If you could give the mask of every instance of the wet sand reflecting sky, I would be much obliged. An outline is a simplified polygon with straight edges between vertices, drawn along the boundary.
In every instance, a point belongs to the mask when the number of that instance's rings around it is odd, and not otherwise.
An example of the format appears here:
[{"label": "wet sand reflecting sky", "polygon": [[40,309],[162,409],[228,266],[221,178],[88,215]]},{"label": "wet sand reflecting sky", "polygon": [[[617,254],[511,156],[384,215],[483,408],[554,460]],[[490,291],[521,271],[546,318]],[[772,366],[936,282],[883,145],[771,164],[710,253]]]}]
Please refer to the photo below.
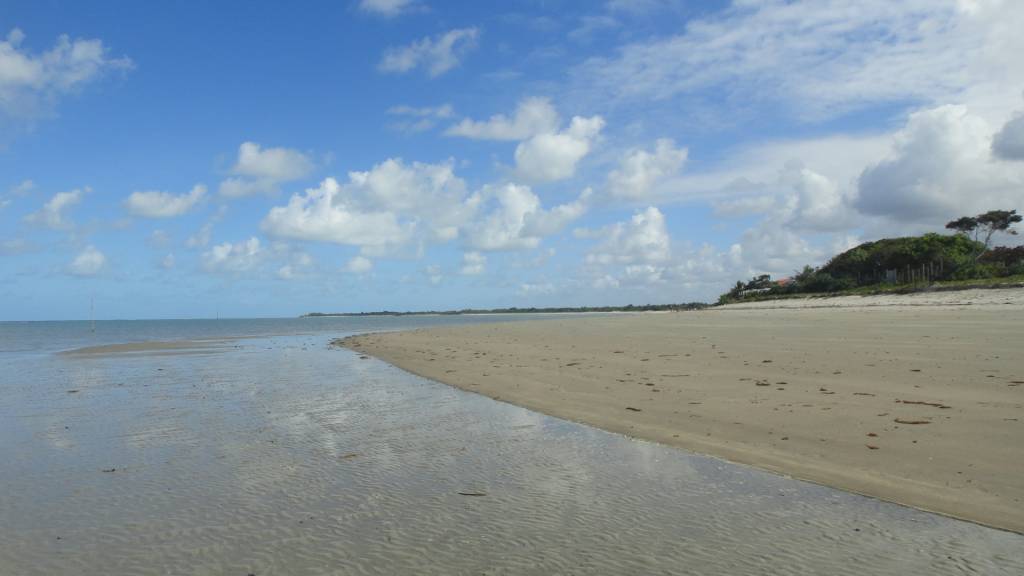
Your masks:
[{"label": "wet sand reflecting sky", "polygon": [[1024,537],[797,481],[558,420],[412,376],[380,362],[326,346],[335,333],[244,339],[211,355],[25,355],[8,358],[9,371],[0,378],[0,574],[520,574],[525,573],[786,574],[1024,574]]}]

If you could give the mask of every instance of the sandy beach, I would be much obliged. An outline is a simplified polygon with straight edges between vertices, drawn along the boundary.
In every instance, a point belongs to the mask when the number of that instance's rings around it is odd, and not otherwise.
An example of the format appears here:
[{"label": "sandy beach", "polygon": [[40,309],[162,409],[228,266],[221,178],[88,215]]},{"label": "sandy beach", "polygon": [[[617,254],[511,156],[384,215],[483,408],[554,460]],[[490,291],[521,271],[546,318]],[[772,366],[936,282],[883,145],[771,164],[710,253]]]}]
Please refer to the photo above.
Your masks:
[{"label": "sandy beach", "polygon": [[1024,532],[1024,321],[1024,290],[1017,289],[762,303],[695,312],[593,317],[426,329],[350,337],[343,344],[359,352],[378,357],[413,373],[555,416],[844,489],[1012,531]]}]

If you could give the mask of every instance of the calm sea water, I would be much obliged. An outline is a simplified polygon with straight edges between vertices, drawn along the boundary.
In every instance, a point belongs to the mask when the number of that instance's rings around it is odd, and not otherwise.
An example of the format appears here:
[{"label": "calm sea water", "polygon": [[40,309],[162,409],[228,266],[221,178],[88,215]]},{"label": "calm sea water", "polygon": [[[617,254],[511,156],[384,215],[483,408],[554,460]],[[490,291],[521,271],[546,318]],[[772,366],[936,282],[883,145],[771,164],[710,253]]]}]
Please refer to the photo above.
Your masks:
[{"label": "calm sea water", "polygon": [[[381,362],[327,346],[330,339],[354,333],[463,322],[518,320],[522,317],[407,317],[256,320],[99,322],[94,334],[86,322],[0,323],[0,575],[229,574],[1024,574],[1024,537],[860,497],[555,419],[413,376]],[[140,353],[69,356],[60,351],[105,344],[244,336],[197,354]]]}]

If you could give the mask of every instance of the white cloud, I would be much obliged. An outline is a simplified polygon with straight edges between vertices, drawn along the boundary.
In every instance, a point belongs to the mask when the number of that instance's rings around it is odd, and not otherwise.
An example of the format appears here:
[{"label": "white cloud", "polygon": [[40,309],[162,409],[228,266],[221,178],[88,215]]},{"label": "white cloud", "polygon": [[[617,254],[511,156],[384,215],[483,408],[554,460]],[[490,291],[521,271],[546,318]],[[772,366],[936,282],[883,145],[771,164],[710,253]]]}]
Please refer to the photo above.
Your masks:
[{"label": "white cloud", "polygon": [[476,46],[479,32],[477,28],[452,29],[441,35],[423,38],[406,46],[389,48],[384,54],[378,66],[379,71],[393,73],[406,73],[418,67],[424,68],[430,77],[437,77],[458,66],[462,57]]},{"label": "white cloud", "polygon": [[363,256],[355,256],[348,261],[345,266],[346,270],[354,274],[364,274],[373,269],[373,261]]},{"label": "white cloud", "polygon": [[68,266],[68,272],[73,275],[80,276],[95,276],[103,269],[106,263],[106,258],[104,254],[91,245],[82,250]]},{"label": "white cloud", "polygon": [[787,276],[800,269],[805,265],[821,263],[826,256],[824,250],[809,244],[807,240],[790,230],[770,224],[760,225],[745,232],[740,242],[730,246],[731,258],[738,276],[745,277],[767,273],[776,277]]},{"label": "white cloud", "polygon": [[207,189],[205,185],[197,184],[187,193],[179,195],[158,191],[134,191],[125,202],[125,206],[132,215],[150,218],[166,218],[179,216],[185,214],[200,202],[206,193]]},{"label": "white cloud", "polygon": [[409,230],[401,226],[393,213],[385,211],[362,211],[347,198],[340,184],[334,178],[327,178],[316,188],[310,188],[302,195],[293,195],[286,206],[272,208],[261,224],[262,229],[269,234],[283,238],[365,246],[379,246],[403,243],[409,235]]},{"label": "white cloud", "polygon": [[414,107],[403,105],[393,107],[387,110],[388,114],[400,119],[391,123],[390,127],[401,132],[408,132],[412,133],[421,132],[432,129],[441,120],[451,118],[454,114],[454,110],[450,103],[435,107]]},{"label": "white cloud", "polygon": [[[616,56],[591,59],[573,73],[579,87],[602,99],[664,99],[715,90],[714,102],[725,108],[756,93],[759,105],[780,105],[792,115],[807,118],[828,116],[879,103],[934,103],[950,101],[969,95],[1017,93],[1024,71],[1014,55],[1024,53],[1024,41],[1018,31],[1024,27],[1024,3],[1010,1],[988,0],[973,3],[929,0],[866,0],[852,4],[843,0],[768,0],[763,2],[737,1],[730,8],[707,17],[689,21],[683,32],[670,37],[638,42],[622,48]],[[694,102],[707,106],[708,99],[697,98]]]},{"label": "white cloud", "polygon": [[0,195],[0,210],[11,204],[12,201],[10,197],[22,197],[27,196],[35,187],[33,180],[25,180],[10,188],[7,194],[3,195]]},{"label": "white cloud", "polygon": [[153,247],[158,248],[163,248],[167,246],[171,243],[171,237],[165,230],[159,229],[155,229],[150,234],[146,242]]},{"label": "white cloud", "polygon": [[569,38],[575,41],[582,42],[589,42],[596,35],[601,32],[618,28],[622,25],[616,18],[603,14],[601,15],[585,15],[580,18],[580,24],[568,34]]},{"label": "white cloud", "polygon": [[263,149],[259,144],[252,142],[243,142],[239,148],[237,161],[230,171],[235,176],[222,181],[218,191],[224,197],[240,197],[258,194],[269,194],[277,192],[280,184],[301,179],[309,175],[314,167],[313,162],[305,155],[297,150],[280,147]]},{"label": "white cloud", "polygon": [[791,191],[785,198],[782,209],[786,221],[792,228],[820,231],[831,231],[847,229],[856,226],[856,219],[850,205],[851,198],[836,182],[821,174],[795,163],[789,163],[780,178],[782,182],[789,185]]},{"label": "white cloud", "polygon": [[214,221],[208,221],[194,234],[188,237],[186,241],[186,246],[190,248],[198,248],[207,246],[211,240],[212,230],[214,225]]},{"label": "white cloud", "polygon": [[291,280],[302,276],[304,272],[311,268],[314,262],[312,257],[308,253],[301,251],[294,251],[287,245],[283,243],[278,243],[273,246],[273,250],[278,253],[278,257],[283,254],[288,261],[278,269],[276,274],[279,279],[286,280]]},{"label": "white cloud", "polygon": [[432,285],[437,285],[443,280],[443,276],[440,265],[433,264],[428,266],[424,269],[424,273],[429,281]]},{"label": "white cloud", "polygon": [[612,171],[608,177],[609,190],[614,197],[630,200],[642,200],[647,199],[656,186],[667,178],[675,175],[681,170],[689,154],[687,148],[677,148],[672,139],[657,139],[653,151],[639,150],[630,150],[622,160],[619,169]]},{"label": "white cloud", "polygon": [[304,195],[293,195],[287,206],[273,208],[263,222],[263,229],[272,235],[289,238],[354,245],[382,252],[413,241],[422,243],[450,241],[458,237],[460,229],[475,213],[480,198],[467,195],[465,183],[454,174],[451,162],[432,164],[415,162],[408,164],[399,159],[389,159],[366,171],[353,171],[348,174],[348,182],[343,185],[330,177],[317,188],[307,190]]},{"label": "white cloud", "polygon": [[223,218],[227,211],[227,205],[221,205],[217,210],[199,230],[186,239],[186,246],[189,248],[199,248],[207,246],[210,242],[214,225]]},{"label": "white cloud", "polygon": [[233,244],[228,242],[217,245],[202,254],[201,260],[203,268],[209,272],[235,273],[248,271],[254,268],[263,260],[264,252],[258,239],[253,237],[245,241]]},{"label": "white cloud", "polygon": [[487,140],[524,140],[538,134],[556,132],[560,123],[559,115],[547,98],[534,97],[525,99],[519,103],[512,119],[500,113],[484,121],[474,121],[467,118],[445,130],[445,135]]},{"label": "white cloud", "polygon": [[10,195],[20,197],[27,196],[36,187],[34,181],[30,179],[26,179],[21,182],[10,189]]},{"label": "white cloud", "polygon": [[360,10],[387,18],[393,18],[414,9],[419,4],[414,0],[360,0],[359,6]]},{"label": "white cloud", "polygon": [[484,255],[479,252],[467,252],[463,254],[463,263],[459,274],[466,275],[480,275],[485,271],[487,259]]},{"label": "white cloud", "polygon": [[515,151],[516,175],[528,181],[540,182],[561,180],[574,176],[578,162],[590,152],[605,123],[601,116],[586,117],[574,116],[566,130],[559,131],[560,117],[548,99],[535,97],[522,100],[511,118],[503,114],[497,114],[484,121],[475,121],[467,118],[449,128],[445,135],[485,140],[497,140],[520,141]]},{"label": "white cloud", "polygon": [[671,258],[671,243],[663,215],[657,207],[649,207],[634,214],[630,220],[616,223],[598,231],[578,231],[577,236],[586,237],[600,237],[605,239],[586,257],[587,263],[606,264],[662,264]]},{"label": "white cloud", "polygon": [[550,282],[544,282],[532,283],[528,282],[519,284],[518,293],[523,296],[543,295],[553,293],[556,291],[556,287]]},{"label": "white cloud", "polygon": [[467,225],[467,243],[472,249],[487,251],[529,249],[538,246],[543,237],[557,233],[569,223],[583,215],[586,211],[591,193],[589,189],[584,190],[577,200],[546,210],[542,208],[540,199],[528,186],[509,184],[485,187],[480,195],[488,201],[495,203],[496,207],[487,215]]},{"label": "white cloud", "polygon": [[41,225],[53,229],[63,229],[70,228],[73,224],[66,218],[65,211],[79,203],[83,195],[89,192],[89,187],[55,194],[41,209],[26,216],[25,220],[30,223]]},{"label": "white cloud", "polygon": [[858,182],[858,195],[853,205],[863,213],[902,223],[922,222],[940,226],[955,217],[998,208],[1008,209],[1020,205],[1024,181],[1024,165],[1013,162],[992,162],[993,129],[985,120],[973,114],[964,106],[947,105],[917,112],[911,115],[905,127],[895,136],[892,150],[884,160],[865,169]]},{"label": "white cloud", "polygon": [[712,202],[715,215],[721,217],[739,217],[764,213],[776,205],[775,198],[771,196],[746,196],[742,197],[722,200],[717,200]]},{"label": "white cloud", "polygon": [[25,36],[17,27],[9,32],[5,40],[0,41],[0,111],[13,118],[28,119],[48,112],[61,96],[74,92],[112,70],[125,70],[133,67],[129,58],[110,58],[107,49],[99,39],[71,39],[65,35],[59,36],[54,46],[41,54],[33,54],[21,46]]},{"label": "white cloud", "polygon": [[0,241],[0,255],[22,254],[33,250],[34,246],[27,241],[21,238],[11,238]]},{"label": "white cloud", "polygon": [[1024,113],[1019,113],[1005,124],[995,136],[992,143],[992,151],[997,157],[1008,160],[1024,160]]},{"label": "white cloud", "polygon": [[176,261],[175,257],[173,253],[169,253],[161,260],[160,264],[161,268],[166,269],[172,269],[176,266]]},{"label": "white cloud", "polygon": [[520,177],[532,181],[554,181],[566,179],[574,175],[579,161],[589,153],[595,140],[604,126],[604,120],[599,116],[585,118],[577,116],[573,118],[568,128],[563,131],[538,134],[520,143],[515,150],[516,172]]}]

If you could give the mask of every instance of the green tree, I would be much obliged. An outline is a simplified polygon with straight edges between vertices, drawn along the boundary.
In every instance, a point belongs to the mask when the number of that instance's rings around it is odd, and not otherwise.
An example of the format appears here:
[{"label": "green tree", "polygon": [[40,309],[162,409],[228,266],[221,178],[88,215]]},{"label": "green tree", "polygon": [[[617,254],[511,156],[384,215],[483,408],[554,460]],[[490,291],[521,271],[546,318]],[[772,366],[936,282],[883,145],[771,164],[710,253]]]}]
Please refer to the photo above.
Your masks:
[{"label": "green tree", "polygon": [[1011,227],[1024,219],[1016,210],[994,210],[972,217],[965,216],[947,223],[946,228],[968,237],[983,244],[982,248],[973,255],[976,261],[989,248],[992,236],[998,232],[1014,235],[1019,233]]}]

